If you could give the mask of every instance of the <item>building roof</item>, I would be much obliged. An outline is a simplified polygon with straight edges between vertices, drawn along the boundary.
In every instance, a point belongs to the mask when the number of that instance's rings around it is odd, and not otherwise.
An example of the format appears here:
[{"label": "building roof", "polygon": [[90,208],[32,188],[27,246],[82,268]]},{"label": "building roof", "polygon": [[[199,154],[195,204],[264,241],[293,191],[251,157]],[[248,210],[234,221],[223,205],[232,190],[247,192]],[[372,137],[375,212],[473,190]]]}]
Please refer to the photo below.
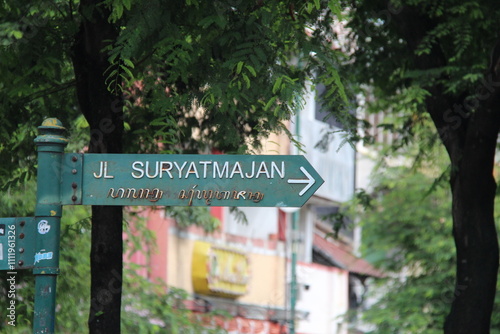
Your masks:
[{"label": "building roof", "polygon": [[355,256],[349,246],[336,241],[331,238],[326,238],[321,236],[317,233],[315,233],[313,243],[314,251],[318,252],[324,257],[329,260],[331,264],[356,274],[380,278],[385,276],[382,272],[365,260]]}]

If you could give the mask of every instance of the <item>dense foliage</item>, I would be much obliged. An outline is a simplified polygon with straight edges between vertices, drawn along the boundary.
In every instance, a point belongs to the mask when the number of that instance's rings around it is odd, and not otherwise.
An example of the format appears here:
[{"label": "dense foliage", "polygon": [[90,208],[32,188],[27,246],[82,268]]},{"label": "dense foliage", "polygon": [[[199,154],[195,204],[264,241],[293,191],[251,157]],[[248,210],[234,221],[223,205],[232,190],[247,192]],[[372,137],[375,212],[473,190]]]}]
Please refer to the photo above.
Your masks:
[{"label": "dense foliage", "polygon": [[[363,228],[363,255],[388,275],[377,282],[377,287],[372,287],[371,296],[376,302],[363,312],[363,321],[375,325],[374,333],[441,333],[449,304],[466,289],[466,284],[455,287],[454,272],[456,257],[453,241],[448,235],[452,225],[449,213],[451,207],[449,190],[445,188],[442,181],[436,183],[436,169],[431,174],[429,169],[416,170],[406,167],[384,168],[375,174],[375,188],[369,209],[364,211],[360,218],[360,223]],[[500,333],[500,314],[494,310],[492,320],[491,333]],[[495,310],[500,310],[500,299],[495,302]]]},{"label": "dense foliage", "polygon": [[[500,121],[500,60],[498,27],[496,23],[500,17],[500,10],[495,1],[465,1],[449,0],[437,2],[424,0],[380,1],[344,1],[349,11],[348,25],[352,44],[352,61],[345,67],[361,85],[367,98],[367,111],[383,112],[388,116],[385,121],[375,125],[378,131],[386,130],[398,135],[392,147],[398,152],[412,141],[421,145],[418,154],[424,158],[431,144],[442,143],[449,157],[449,173],[443,175],[449,180],[452,202],[452,229],[457,254],[455,286],[457,290],[463,285],[468,287],[450,301],[451,310],[445,321],[445,334],[489,333],[492,309],[495,298],[499,263],[499,249],[494,217],[494,200],[497,187],[493,172]],[[432,125],[432,132],[427,125],[429,119]],[[423,128],[427,135],[421,136]]]},{"label": "dense foliage", "polygon": [[[134,3],[127,14],[115,16],[116,21],[125,24],[117,41],[110,49],[111,73],[134,86],[129,93],[134,101],[130,106],[130,123],[133,130],[151,139],[161,136],[166,145],[177,142],[184,151],[205,151],[214,147],[222,151],[243,153],[260,146],[259,139],[266,137],[272,131],[288,131],[281,122],[288,119],[301,104],[301,94],[307,81],[311,79],[327,84],[331,103],[345,97],[335,66],[341,54],[330,49],[332,14],[340,13],[334,2],[320,1],[301,2],[297,1],[227,1],[171,1],[167,7],[160,2]],[[158,132],[144,131],[145,124]],[[149,113],[137,112],[137,109],[147,109]],[[110,75],[110,85],[115,81]]]},{"label": "dense foliage", "polygon": [[[119,32],[118,39],[103,46],[110,62],[105,74],[108,90],[123,93],[124,101],[117,100],[112,108],[125,110],[125,150],[131,152],[158,151],[157,142],[164,142],[163,149],[170,152],[204,152],[213,146],[225,151],[242,153],[259,145],[259,139],[274,131],[287,131],[281,121],[288,119],[301,103],[301,93],[307,80],[311,78],[328,86],[326,100],[337,104],[345,97],[336,68],[340,53],[331,49],[333,15],[340,15],[340,9],[334,1],[213,1],[105,1],[100,5],[90,3],[79,9],[77,1],[4,1],[0,9],[2,60],[0,64],[0,103],[2,107],[2,155],[16,150],[21,158],[33,152],[32,139],[43,117],[57,117],[69,125],[78,115],[72,59],[75,52],[72,48],[82,15],[89,16],[105,7],[111,11],[110,21]],[[3,163],[14,160],[14,165],[20,164],[20,160],[6,155]],[[12,175],[13,167],[3,166],[3,174]],[[91,133],[93,139],[98,140],[98,134]]]}]

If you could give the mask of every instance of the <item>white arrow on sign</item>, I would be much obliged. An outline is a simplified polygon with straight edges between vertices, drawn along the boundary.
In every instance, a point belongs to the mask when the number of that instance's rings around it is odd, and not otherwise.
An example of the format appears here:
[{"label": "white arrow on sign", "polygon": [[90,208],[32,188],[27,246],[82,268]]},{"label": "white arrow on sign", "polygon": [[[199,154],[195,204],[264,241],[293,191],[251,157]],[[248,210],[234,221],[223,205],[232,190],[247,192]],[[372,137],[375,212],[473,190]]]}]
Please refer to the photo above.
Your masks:
[{"label": "white arrow on sign", "polygon": [[306,170],[304,167],[300,167],[300,169],[304,174],[307,178],[308,179],[290,179],[289,178],[288,183],[295,184],[308,184],[299,192],[299,196],[302,196],[308,190],[313,186],[316,181]]}]

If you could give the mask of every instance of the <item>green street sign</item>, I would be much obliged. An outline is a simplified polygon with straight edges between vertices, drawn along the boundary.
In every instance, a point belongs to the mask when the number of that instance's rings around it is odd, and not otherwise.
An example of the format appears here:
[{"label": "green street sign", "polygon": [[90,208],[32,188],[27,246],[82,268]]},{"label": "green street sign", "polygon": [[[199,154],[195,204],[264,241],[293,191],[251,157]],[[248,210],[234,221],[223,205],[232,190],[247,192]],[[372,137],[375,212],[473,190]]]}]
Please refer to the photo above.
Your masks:
[{"label": "green street sign", "polygon": [[35,242],[36,232],[35,219],[32,217],[15,217],[11,218],[0,218],[0,270],[5,270],[14,271],[22,269],[32,269],[35,258]]},{"label": "green street sign", "polygon": [[150,154],[65,154],[62,175],[62,205],[81,204],[85,205],[208,206],[277,207],[300,207],[311,197],[324,181],[303,156],[261,155],[172,155]]},{"label": "green street sign", "polygon": [[[43,121],[35,141],[38,153],[37,198],[34,217],[0,218],[0,270],[5,270],[12,277],[11,286],[15,286],[15,275],[17,269],[32,269],[35,277],[35,296],[33,326],[33,333],[54,333],[56,300],[55,295],[57,277],[59,273],[59,253],[60,223],[63,205],[204,206],[300,207],[314,194],[324,181],[303,156],[257,155],[175,155],[131,154],[89,154],[63,153],[68,140],[63,136],[64,128],[60,121],[53,117]],[[15,312],[11,315],[15,324]]]}]

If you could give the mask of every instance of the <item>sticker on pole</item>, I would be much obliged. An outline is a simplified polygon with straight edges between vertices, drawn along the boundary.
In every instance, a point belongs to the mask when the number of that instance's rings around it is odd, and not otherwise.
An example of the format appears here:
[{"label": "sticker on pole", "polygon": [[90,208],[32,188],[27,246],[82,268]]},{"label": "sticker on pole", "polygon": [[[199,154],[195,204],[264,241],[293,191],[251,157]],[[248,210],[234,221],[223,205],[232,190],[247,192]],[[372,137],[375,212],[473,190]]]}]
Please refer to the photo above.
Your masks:
[{"label": "sticker on pole", "polygon": [[43,235],[47,234],[50,230],[51,227],[50,226],[47,220],[41,220],[38,224],[38,233],[42,235]]}]

